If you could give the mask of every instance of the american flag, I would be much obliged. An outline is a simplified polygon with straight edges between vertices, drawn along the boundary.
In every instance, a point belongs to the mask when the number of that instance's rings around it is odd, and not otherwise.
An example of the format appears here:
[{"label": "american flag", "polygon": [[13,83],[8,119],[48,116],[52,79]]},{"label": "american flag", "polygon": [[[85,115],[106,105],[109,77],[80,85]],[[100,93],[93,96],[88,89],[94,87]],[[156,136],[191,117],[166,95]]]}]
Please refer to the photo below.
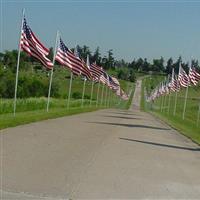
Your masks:
[{"label": "american flag", "polygon": [[159,90],[159,94],[162,95],[164,94],[164,90],[163,81],[160,85]]},{"label": "american flag", "polygon": [[180,63],[179,70],[178,79],[180,86],[185,87],[189,86],[190,82],[189,76],[187,74],[182,67]]},{"label": "american flag", "polygon": [[77,75],[81,75],[86,76],[89,80],[91,77],[91,75],[89,71],[85,65],[85,63],[76,55],[68,48],[67,47],[64,43],[60,37],[58,48],[55,59],[62,65],[66,66],[67,67],[71,70],[73,74]]},{"label": "american flag", "polygon": [[96,63],[92,63],[90,66],[90,71],[92,75],[93,80],[98,81],[99,81],[100,77],[103,73],[103,69],[95,64]]},{"label": "american flag", "polygon": [[48,56],[49,52],[49,49],[48,49],[40,42],[27,24],[25,17],[23,20],[23,26],[21,36],[20,45],[21,49],[29,54],[29,55],[34,57],[40,61],[46,68],[51,69],[53,68],[53,64],[50,59],[49,59],[45,56]]},{"label": "american flag", "polygon": [[200,75],[193,66],[191,68],[190,66],[189,73],[190,82],[194,84],[195,85],[197,85],[200,80]]},{"label": "american flag", "polygon": [[126,93],[121,89],[120,90],[120,95],[123,100],[128,100],[129,99]]},{"label": "american flag", "polygon": [[120,84],[117,78],[116,78],[112,76],[112,79],[115,84],[119,86],[120,86]]},{"label": "american flag", "polygon": [[165,93],[168,94],[169,94],[170,90],[169,89],[169,82],[166,82],[164,86]]},{"label": "american flag", "polygon": [[105,84],[105,85],[109,86],[109,79],[108,74],[104,71],[103,70],[101,77],[100,75],[100,79],[99,79],[101,83]]},{"label": "american flag", "polygon": [[174,91],[173,92],[181,90],[180,89],[179,82],[175,76],[174,72],[174,68],[173,67],[172,74],[170,85],[170,90]]},{"label": "american flag", "polygon": [[108,82],[109,80],[108,86],[112,89],[116,91],[117,89],[118,91],[119,86],[119,82],[116,78],[116,80],[112,79],[115,78],[109,75],[108,76]]}]

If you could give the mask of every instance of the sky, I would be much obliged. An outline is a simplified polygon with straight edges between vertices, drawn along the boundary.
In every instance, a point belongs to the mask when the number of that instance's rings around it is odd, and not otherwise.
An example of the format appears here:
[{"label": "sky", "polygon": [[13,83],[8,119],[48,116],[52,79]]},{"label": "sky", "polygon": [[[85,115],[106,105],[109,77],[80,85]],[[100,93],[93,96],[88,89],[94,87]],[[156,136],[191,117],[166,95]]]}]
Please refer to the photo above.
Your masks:
[{"label": "sky", "polygon": [[181,55],[184,61],[190,61],[191,58],[200,59],[200,1],[143,1],[103,0],[93,1],[89,0],[85,1],[69,1],[65,0],[52,1],[40,0],[25,1],[19,0],[15,1],[5,0],[0,0],[1,9],[0,10],[1,22],[0,26],[1,38],[0,51],[10,50],[18,48],[22,10],[24,7],[27,22],[33,31],[44,44],[48,47],[54,46],[56,34],[56,31],[59,30],[64,41],[69,48],[73,48],[76,44],[83,45],[88,45],[93,52],[98,45],[102,56],[106,55],[109,49],[113,49],[115,59],[123,59],[129,62],[140,57],[146,58],[151,62],[153,58],[159,58],[163,56],[165,61],[171,57],[175,60]]}]

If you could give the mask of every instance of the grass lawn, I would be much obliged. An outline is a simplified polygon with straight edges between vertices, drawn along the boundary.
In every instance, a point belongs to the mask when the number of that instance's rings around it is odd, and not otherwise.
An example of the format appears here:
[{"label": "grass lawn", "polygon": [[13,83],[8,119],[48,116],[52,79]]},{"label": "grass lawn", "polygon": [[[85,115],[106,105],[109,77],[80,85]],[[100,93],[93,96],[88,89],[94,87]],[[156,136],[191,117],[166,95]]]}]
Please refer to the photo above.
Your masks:
[{"label": "grass lawn", "polygon": [[143,92],[143,97],[141,101],[141,108],[145,111],[150,112],[165,121],[170,125],[181,132],[181,133],[190,138],[197,143],[200,144],[200,122],[198,119],[198,113],[200,101],[200,85],[196,86],[189,87],[188,94],[187,104],[186,108],[185,117],[184,121],[182,118],[184,103],[186,89],[181,89],[181,91],[177,93],[177,102],[175,115],[174,116],[175,102],[175,97],[176,93],[172,93],[169,95],[163,96],[156,99],[154,103],[149,103],[145,102],[144,98],[145,88],[149,88],[145,90],[147,94],[148,93],[155,87],[157,81],[157,85],[163,78],[164,77],[153,77],[149,77],[143,80],[143,87],[142,94]]},{"label": "grass lawn", "polygon": [[89,112],[97,110],[102,108],[104,107],[99,107],[97,108],[93,106],[93,107],[76,108],[72,108],[68,110],[67,109],[59,108],[54,108],[52,109],[48,112],[45,111],[47,110],[40,110],[21,112],[17,113],[15,117],[11,113],[7,114],[4,114],[0,115],[0,129],[3,129],[8,127],[12,127],[23,124],[27,124],[27,123],[39,121],[49,119],[56,118],[64,116],[76,114],[85,112]]},{"label": "grass lawn", "polygon": [[[134,90],[134,84],[127,83],[126,81],[122,81],[122,84],[127,84],[127,89],[132,91],[129,101],[124,101],[111,92],[106,94],[105,87],[103,95],[101,100],[101,94],[102,88],[101,86],[98,104],[96,104],[96,100],[93,99],[90,106],[90,99],[84,99],[84,104],[81,108],[81,99],[71,99],[69,109],[67,109],[67,99],[61,99],[51,98],[49,112],[46,112],[46,108],[47,98],[41,97],[43,98],[37,98],[17,99],[17,110],[15,118],[13,112],[13,99],[0,99],[0,130],[8,127],[12,127],[23,124],[54,118],[86,112],[89,112],[101,109],[112,108],[128,109],[130,105]],[[98,95],[94,91],[94,96]]]}]

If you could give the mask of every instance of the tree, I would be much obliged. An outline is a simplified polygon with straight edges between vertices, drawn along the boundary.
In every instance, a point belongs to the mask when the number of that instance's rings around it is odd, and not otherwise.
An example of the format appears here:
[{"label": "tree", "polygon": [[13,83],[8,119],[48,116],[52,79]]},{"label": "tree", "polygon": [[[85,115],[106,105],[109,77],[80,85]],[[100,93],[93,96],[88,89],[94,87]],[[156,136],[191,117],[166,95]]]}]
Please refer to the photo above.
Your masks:
[{"label": "tree", "polygon": [[88,46],[84,45],[82,48],[80,47],[81,50],[80,50],[79,54],[80,52],[80,57],[86,60],[87,59],[87,55],[89,55],[90,58],[91,56],[91,51],[90,51]]},{"label": "tree", "polygon": [[149,71],[150,69],[150,65],[147,60],[147,58],[144,58],[143,65],[141,67],[143,72],[144,71]]},{"label": "tree", "polygon": [[162,56],[160,59],[153,59],[152,71],[156,71],[160,72],[164,71],[164,60]]},{"label": "tree", "polygon": [[129,79],[131,82],[135,82],[136,81],[136,77],[134,72],[131,68],[130,72],[130,76]]},{"label": "tree", "polygon": [[169,58],[167,62],[166,68],[165,72],[168,74],[171,74],[172,72],[173,65],[173,61],[172,58]]},{"label": "tree", "polygon": [[179,57],[175,63],[173,65],[174,70],[177,75],[179,71],[179,66],[182,61],[182,59],[180,55]]},{"label": "tree", "polygon": [[101,63],[101,59],[100,54],[101,56],[100,52],[100,48],[98,47],[97,47],[92,57],[92,62],[96,62],[97,65],[100,65]]},{"label": "tree", "polygon": [[143,61],[143,60],[144,59],[140,58],[136,61],[135,66],[136,70],[138,71],[142,71]]},{"label": "tree", "polygon": [[107,58],[108,62],[108,68],[114,68],[114,61],[113,52],[112,51],[114,50],[110,49],[108,52],[108,60]]}]

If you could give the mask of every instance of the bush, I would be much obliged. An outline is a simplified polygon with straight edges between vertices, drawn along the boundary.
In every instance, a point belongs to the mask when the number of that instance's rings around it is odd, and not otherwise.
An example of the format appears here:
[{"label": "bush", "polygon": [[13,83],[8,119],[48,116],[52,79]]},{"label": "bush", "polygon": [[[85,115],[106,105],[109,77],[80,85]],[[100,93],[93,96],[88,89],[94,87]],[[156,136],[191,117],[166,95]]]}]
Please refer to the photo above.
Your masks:
[{"label": "bush", "polygon": [[90,99],[90,95],[85,94],[84,97],[84,99]]},{"label": "bush", "polygon": [[72,98],[77,99],[81,99],[82,98],[82,94],[79,92],[73,92],[72,97]]}]

